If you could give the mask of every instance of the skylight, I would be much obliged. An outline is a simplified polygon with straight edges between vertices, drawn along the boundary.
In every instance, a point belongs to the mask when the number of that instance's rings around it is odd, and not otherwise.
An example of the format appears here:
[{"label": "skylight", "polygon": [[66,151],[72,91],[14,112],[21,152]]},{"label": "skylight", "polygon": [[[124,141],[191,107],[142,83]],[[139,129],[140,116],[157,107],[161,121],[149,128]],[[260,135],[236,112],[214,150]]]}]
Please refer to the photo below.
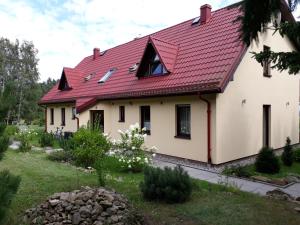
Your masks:
[{"label": "skylight", "polygon": [[200,17],[196,17],[192,22],[192,25],[198,24],[200,20]]},{"label": "skylight", "polygon": [[129,68],[129,72],[133,72],[136,71],[139,65],[139,63],[136,63]]},{"label": "skylight", "polygon": [[98,82],[99,83],[103,83],[107,81],[110,77],[117,69],[115,68],[113,68],[109,70]]}]

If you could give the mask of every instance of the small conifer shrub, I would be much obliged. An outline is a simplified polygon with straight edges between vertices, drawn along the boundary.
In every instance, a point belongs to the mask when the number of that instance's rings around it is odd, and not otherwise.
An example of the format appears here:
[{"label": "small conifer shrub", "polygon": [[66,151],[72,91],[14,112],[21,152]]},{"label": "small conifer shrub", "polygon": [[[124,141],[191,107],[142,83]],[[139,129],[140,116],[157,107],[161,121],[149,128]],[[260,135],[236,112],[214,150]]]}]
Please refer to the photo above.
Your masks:
[{"label": "small conifer shrub", "polygon": [[281,159],[284,165],[288,166],[292,166],[293,162],[293,150],[291,145],[291,141],[289,137],[287,137],[286,142],[283,153],[282,152]]},{"label": "small conifer shrub", "polygon": [[280,166],[278,158],[275,155],[273,151],[273,149],[267,147],[263,147],[260,151],[256,159],[255,164],[255,168],[257,172],[272,174],[278,173],[280,170]]},{"label": "small conifer shrub", "polygon": [[179,165],[173,169],[166,167],[164,169],[149,167],[144,168],[144,181],[140,185],[140,189],[142,193],[144,198],[148,200],[158,200],[165,201],[168,203],[177,203],[184,202],[189,199],[192,192],[192,182],[190,177]]}]

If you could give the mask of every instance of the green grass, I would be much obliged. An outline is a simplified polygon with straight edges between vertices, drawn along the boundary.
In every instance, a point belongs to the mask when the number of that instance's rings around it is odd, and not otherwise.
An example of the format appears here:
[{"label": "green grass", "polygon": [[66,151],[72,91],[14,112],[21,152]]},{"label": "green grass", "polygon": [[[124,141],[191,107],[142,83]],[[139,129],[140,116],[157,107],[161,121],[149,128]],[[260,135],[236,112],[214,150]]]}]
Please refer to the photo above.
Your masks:
[{"label": "green grass", "polygon": [[[128,174],[122,173],[110,166],[108,175],[107,186],[125,194],[134,205],[138,209],[143,213],[151,225],[161,225],[165,224],[180,225],[263,225],[267,224],[278,225],[283,225],[287,224],[292,225],[300,224],[300,215],[292,209],[296,206],[291,203],[267,199],[255,195],[234,190],[223,186],[210,184],[203,181],[195,181],[195,190],[192,195],[191,200],[183,204],[179,204],[169,205],[164,203],[154,202],[148,202],[143,200],[139,190],[139,183],[143,178],[142,174]],[[21,175],[22,179],[20,190],[13,201],[10,211],[7,224],[14,225],[20,224],[19,219],[22,218],[22,213],[28,208],[33,207],[46,199],[50,195],[56,192],[69,191],[76,189],[84,185],[97,186],[97,178],[95,174],[89,174],[78,171],[75,167],[59,163],[48,161],[44,153],[20,153],[8,151],[5,158],[0,164],[0,170],[7,168],[13,173]]]}]

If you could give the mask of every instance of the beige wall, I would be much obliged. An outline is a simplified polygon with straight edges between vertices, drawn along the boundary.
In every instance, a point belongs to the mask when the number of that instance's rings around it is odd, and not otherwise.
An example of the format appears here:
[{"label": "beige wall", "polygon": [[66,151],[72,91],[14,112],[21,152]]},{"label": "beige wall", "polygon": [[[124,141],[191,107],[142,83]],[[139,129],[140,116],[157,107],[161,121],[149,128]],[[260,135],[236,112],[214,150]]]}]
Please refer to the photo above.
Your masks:
[{"label": "beige wall", "polygon": [[[76,118],[74,121],[72,118],[72,107],[74,107],[74,105],[68,104],[66,105],[51,105],[47,106],[47,131],[50,132],[55,132],[57,129],[57,127],[62,128],[61,123],[61,108],[65,108],[65,126],[63,126],[63,131],[70,132],[75,132],[77,129],[77,122]],[[52,125],[50,124],[51,120],[50,115],[50,109],[53,108],[54,110],[54,124]]]},{"label": "beige wall", "polygon": [[[298,110],[299,102],[299,76],[289,75],[286,70],[280,73],[274,69],[271,70],[272,78],[263,77],[263,68],[252,57],[251,51],[258,52],[262,50],[264,45],[270,46],[273,51],[290,51],[294,48],[287,38],[283,39],[279,34],[272,36],[270,33],[263,36],[259,45],[255,45],[251,46],[243,59],[234,76],[234,81],[230,82],[224,93],[218,94],[216,102],[217,108],[216,122],[217,124],[217,149],[214,149],[217,153],[216,163],[221,163],[255,154],[257,154],[263,143],[263,104],[271,105],[271,146],[276,149],[284,146],[286,137],[289,136],[294,144],[299,142],[299,115]],[[242,103],[243,99],[247,102]]]},{"label": "beige wall", "polygon": [[[80,125],[86,125],[90,118],[90,110],[104,110],[104,132],[109,134],[114,139],[119,139],[118,129],[124,130],[128,129],[131,124],[140,123],[140,106],[145,105],[150,105],[151,121],[151,134],[146,139],[146,146],[150,147],[155,146],[159,149],[158,153],[200,161],[207,162],[207,121],[206,104],[200,100],[197,96],[189,96],[185,97],[168,97],[151,99],[129,100],[120,101],[104,102],[99,103],[93,107],[79,115]],[[191,104],[191,140],[181,139],[175,138],[176,133],[175,108],[176,104]],[[119,118],[119,105],[125,105],[125,122],[118,122]],[[213,112],[215,112],[215,96],[211,95],[210,99],[213,103]],[[212,127],[216,127],[214,123]],[[213,158],[217,157],[214,154]],[[215,142],[213,139],[213,146]],[[216,133],[213,130],[212,133]]]}]

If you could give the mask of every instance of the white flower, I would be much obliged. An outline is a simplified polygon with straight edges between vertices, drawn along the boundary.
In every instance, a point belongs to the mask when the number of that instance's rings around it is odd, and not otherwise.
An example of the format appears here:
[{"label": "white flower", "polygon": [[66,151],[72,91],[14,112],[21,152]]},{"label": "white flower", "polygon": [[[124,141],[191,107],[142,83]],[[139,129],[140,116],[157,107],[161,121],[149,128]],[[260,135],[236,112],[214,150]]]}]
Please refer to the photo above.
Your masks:
[{"label": "white flower", "polygon": [[145,158],[144,160],[147,164],[148,162],[148,158]]},{"label": "white flower", "polygon": [[120,162],[123,160],[120,158],[119,161]]},{"label": "white flower", "polygon": [[135,150],[137,148],[134,146],[132,146],[132,150]]},{"label": "white flower", "polygon": [[123,131],[119,129],[118,132],[118,133],[123,134],[125,133]]},{"label": "white flower", "polygon": [[145,138],[147,137],[147,134],[143,134],[142,137]]},{"label": "white flower", "polygon": [[155,157],[157,155],[154,153],[153,152],[152,157]]},{"label": "white flower", "polygon": [[145,127],[141,129],[143,130],[141,131],[146,131],[146,127]]},{"label": "white flower", "polygon": [[131,168],[131,165],[129,163],[128,168]]},{"label": "white flower", "polygon": [[137,161],[140,161],[142,159],[140,157],[136,157]]}]

